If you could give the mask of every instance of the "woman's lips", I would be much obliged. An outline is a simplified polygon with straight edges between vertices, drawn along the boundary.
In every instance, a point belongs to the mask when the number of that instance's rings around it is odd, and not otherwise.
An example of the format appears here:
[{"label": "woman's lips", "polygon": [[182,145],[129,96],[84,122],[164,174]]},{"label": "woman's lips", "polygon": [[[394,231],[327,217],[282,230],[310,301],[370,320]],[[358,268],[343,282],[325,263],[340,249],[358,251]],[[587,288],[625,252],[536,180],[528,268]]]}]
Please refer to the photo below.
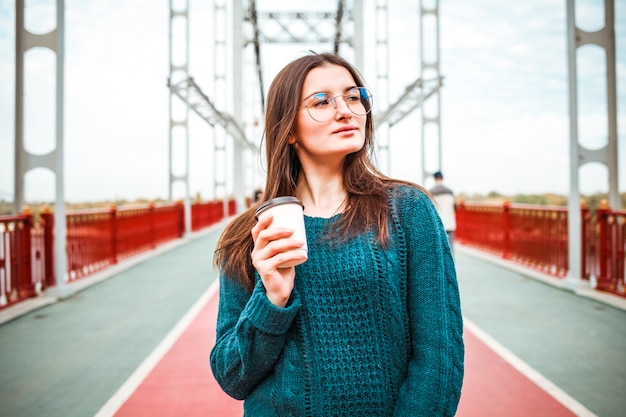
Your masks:
[{"label": "woman's lips", "polygon": [[345,126],[343,127],[342,127],[333,132],[334,133],[338,133],[351,132],[357,130],[357,128],[353,126]]}]

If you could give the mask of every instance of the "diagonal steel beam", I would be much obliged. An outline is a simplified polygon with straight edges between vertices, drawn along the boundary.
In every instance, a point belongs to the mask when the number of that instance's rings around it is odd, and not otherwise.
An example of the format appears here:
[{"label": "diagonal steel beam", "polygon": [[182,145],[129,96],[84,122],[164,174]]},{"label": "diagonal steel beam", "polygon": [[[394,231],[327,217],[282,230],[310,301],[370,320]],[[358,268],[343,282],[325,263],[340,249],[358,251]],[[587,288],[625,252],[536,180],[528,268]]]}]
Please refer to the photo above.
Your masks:
[{"label": "diagonal steel beam", "polygon": [[168,86],[175,95],[188,105],[190,109],[212,126],[220,125],[230,134],[236,139],[240,141],[251,149],[256,151],[257,146],[246,138],[244,130],[232,115],[218,110],[210,99],[200,88],[195,82],[191,76],[175,84],[168,81]]},{"label": "diagonal steel beam", "polygon": [[419,107],[424,101],[437,92],[442,85],[442,79],[424,80],[418,77],[414,82],[407,86],[404,92],[394,103],[390,104],[388,108],[375,116],[377,126],[386,122],[391,126],[397,124],[405,117]]},{"label": "diagonal steel beam", "polygon": [[[280,33],[268,33],[267,28],[259,31],[259,41],[267,43],[331,43],[334,41],[333,26],[328,22],[335,18],[335,12],[268,12],[264,13],[257,13],[258,19],[267,22],[271,22],[280,29]],[[321,28],[328,29],[322,31]]]}]

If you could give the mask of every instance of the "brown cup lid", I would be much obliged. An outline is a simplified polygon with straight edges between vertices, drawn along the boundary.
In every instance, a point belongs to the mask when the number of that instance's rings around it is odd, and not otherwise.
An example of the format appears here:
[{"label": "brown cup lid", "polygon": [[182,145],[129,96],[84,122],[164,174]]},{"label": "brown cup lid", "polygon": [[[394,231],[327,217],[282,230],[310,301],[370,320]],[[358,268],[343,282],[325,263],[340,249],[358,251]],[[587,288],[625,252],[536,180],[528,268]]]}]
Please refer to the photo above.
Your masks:
[{"label": "brown cup lid", "polygon": [[292,203],[298,204],[304,208],[301,202],[298,198],[291,196],[283,196],[274,198],[262,203],[257,209],[255,213],[255,218],[264,211],[270,208],[278,205],[287,204],[294,204]]}]

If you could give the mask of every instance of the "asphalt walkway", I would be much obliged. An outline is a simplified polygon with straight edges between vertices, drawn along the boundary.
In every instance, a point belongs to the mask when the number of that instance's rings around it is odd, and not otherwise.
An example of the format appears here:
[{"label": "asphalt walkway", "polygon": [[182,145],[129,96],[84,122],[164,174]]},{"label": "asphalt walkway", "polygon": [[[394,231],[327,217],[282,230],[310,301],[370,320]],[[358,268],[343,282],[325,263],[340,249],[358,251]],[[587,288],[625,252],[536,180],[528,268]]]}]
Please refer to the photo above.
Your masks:
[{"label": "asphalt walkway", "polygon": [[[39,308],[12,318],[9,311],[0,311],[0,322],[9,317],[0,328],[0,416],[22,417],[125,416],[240,416],[241,404],[224,395],[211,377],[208,356],[214,337],[217,300],[216,271],[211,267],[213,248],[222,228],[222,224],[163,249],[90,278],[75,295],[60,302],[39,302]],[[466,376],[458,416],[583,416],[620,417],[626,415],[626,309],[621,299],[612,298],[609,303],[585,297],[548,285],[533,277],[459,247],[456,257],[465,323],[466,357]]]}]

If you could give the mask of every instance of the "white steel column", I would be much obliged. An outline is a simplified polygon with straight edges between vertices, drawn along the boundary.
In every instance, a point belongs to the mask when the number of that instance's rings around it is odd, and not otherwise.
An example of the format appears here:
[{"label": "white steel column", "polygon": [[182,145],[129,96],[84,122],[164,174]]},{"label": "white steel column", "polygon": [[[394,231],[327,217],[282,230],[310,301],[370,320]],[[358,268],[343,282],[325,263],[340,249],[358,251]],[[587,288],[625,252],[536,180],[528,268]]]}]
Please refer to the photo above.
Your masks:
[{"label": "white steel column", "polygon": [[[375,43],[376,90],[373,94],[374,100],[374,107],[380,109],[387,109],[390,104],[390,91],[389,72],[390,68],[389,37],[389,13],[387,4],[387,0],[376,0],[375,19]],[[380,157],[377,161],[378,168],[387,175],[391,175],[390,134],[390,123],[386,121],[377,126],[377,152]]]},{"label": "white steel column", "polygon": [[[66,220],[64,185],[64,44],[64,19],[65,13],[64,0],[56,0],[56,28],[45,34],[34,34],[25,29],[24,21],[25,7],[24,0],[16,0],[16,68],[15,107],[15,184],[14,211],[18,214],[25,202],[25,176],[28,171],[35,168],[46,168],[55,173],[54,234],[54,257],[56,286],[48,291],[59,297],[65,297],[73,291],[67,286]],[[24,145],[24,54],[33,47],[46,47],[56,53],[55,148],[47,154],[34,154],[27,151]]]},{"label": "white steel column", "polygon": [[580,255],[582,246],[581,241],[581,218],[580,205],[578,147],[578,100],[577,77],[576,52],[575,0],[566,0],[567,6],[566,16],[567,24],[568,75],[569,95],[569,110],[570,162],[570,189],[568,203],[568,235],[569,267],[567,280],[574,284],[580,284],[582,275]]},{"label": "white steel column", "polygon": [[[213,93],[215,97],[216,106],[221,109],[225,110],[227,106],[227,83],[226,79],[227,67],[227,13],[225,0],[215,0],[213,11],[213,38],[214,42],[212,63],[213,65]],[[227,135],[225,130],[220,127],[213,125],[212,129],[214,142],[213,162],[214,192],[214,198],[223,200],[223,210],[225,217],[228,212],[227,171],[228,166],[227,157]]]},{"label": "white steel column", "polygon": [[[244,47],[243,24],[244,16],[242,0],[235,0],[233,3],[233,19],[232,23],[233,27],[233,47],[232,51],[233,61],[233,78],[232,82],[233,106],[233,115],[236,120],[241,121],[243,116],[243,85],[245,81],[243,74],[243,59]],[[241,141],[234,140],[233,143],[233,188],[234,194],[237,204],[237,212],[242,212],[245,208],[245,165],[244,160],[246,149]]]},{"label": "white steel column", "polygon": [[[566,282],[572,286],[587,285],[582,281],[581,258],[582,243],[581,238],[581,225],[579,175],[580,167],[589,162],[596,162],[608,166],[609,203],[613,209],[621,209],[621,204],[618,189],[617,163],[618,159],[617,132],[616,75],[614,12],[614,0],[605,0],[605,26],[596,32],[587,32],[580,29],[576,26],[575,8],[575,0],[566,0],[567,14],[567,38],[568,60],[570,151],[570,188],[568,206],[569,254],[569,272]],[[606,57],[608,143],[603,148],[592,150],[586,148],[579,143],[578,130],[578,97],[577,52],[578,48],[587,44],[594,44],[604,49]]]},{"label": "white steel column", "polygon": [[[360,71],[364,71],[364,41],[363,43],[364,35],[363,29],[364,23],[364,13],[363,0],[355,0],[352,9],[352,18],[354,29],[353,35],[351,39],[351,43],[354,51],[354,64]],[[379,1],[387,1],[385,0],[376,0]],[[387,19],[387,26],[388,24],[388,17]]]},{"label": "white steel column", "polygon": [[[441,109],[441,97],[440,90],[441,84],[440,61],[439,0],[434,0],[434,4],[430,8],[423,5],[424,0],[420,0],[420,54],[422,85],[423,96],[426,97],[425,88],[434,84],[436,85],[427,99],[431,101],[436,99],[435,114],[430,116],[425,113],[425,105],[421,105],[422,124],[421,129],[422,151],[422,185],[432,172],[427,169],[426,162],[427,155],[426,144],[426,126],[431,125],[435,126],[437,133],[437,169],[442,169]],[[429,61],[426,59],[424,51],[426,39],[435,42],[435,56]],[[432,19],[434,22],[434,27],[428,27],[435,32],[425,34],[424,26],[427,19]]]},{"label": "white steel column", "polygon": [[[191,204],[189,178],[189,166],[190,162],[189,157],[190,153],[189,146],[189,104],[185,103],[185,112],[183,118],[179,120],[174,120],[173,107],[174,90],[170,89],[169,104],[170,125],[169,134],[169,201],[174,200],[173,189],[174,183],[179,181],[183,182],[185,191],[184,200],[185,222],[185,230],[187,234],[191,232]],[[170,87],[188,79],[189,75],[189,1],[187,0],[183,8],[179,10],[174,10],[173,5],[173,0],[170,0],[169,43],[169,50],[170,70],[169,81]],[[173,171],[173,155],[174,147],[181,148],[181,143],[174,143],[174,129],[177,127],[184,130],[184,172],[180,175],[176,175]],[[174,35],[173,31],[175,19],[176,19],[184,24],[184,37],[174,39]],[[174,48],[178,49],[183,48],[183,62],[179,63],[173,63]],[[189,93],[188,89],[183,93],[185,97],[189,97]]]}]

